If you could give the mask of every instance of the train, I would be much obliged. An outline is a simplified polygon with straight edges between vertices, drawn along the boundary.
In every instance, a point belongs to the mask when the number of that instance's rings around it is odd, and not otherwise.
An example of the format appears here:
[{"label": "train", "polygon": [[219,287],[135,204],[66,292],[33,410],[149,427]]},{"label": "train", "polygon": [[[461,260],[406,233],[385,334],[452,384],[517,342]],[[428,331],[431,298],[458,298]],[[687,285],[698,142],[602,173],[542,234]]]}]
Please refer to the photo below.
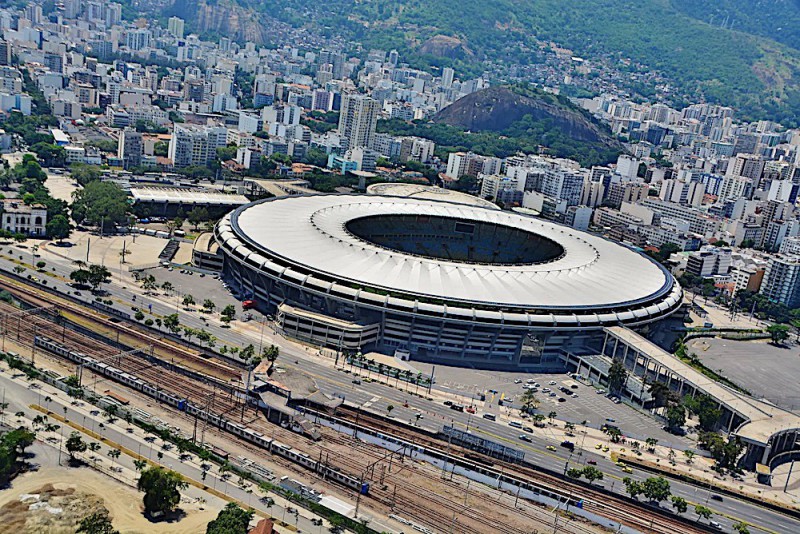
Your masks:
[{"label": "train", "polygon": [[583,508],[585,504],[598,504],[593,501],[544,483],[537,482],[506,473],[503,469],[499,469],[491,462],[476,459],[474,454],[468,453],[464,456],[456,456],[439,449],[416,444],[393,435],[363,426],[357,425],[351,421],[307,408],[299,408],[300,413],[304,413],[310,417],[329,421],[340,427],[348,428],[360,434],[369,434],[384,442],[390,443],[405,450],[409,456],[414,457],[414,453],[425,455],[485,476],[491,478],[498,487],[502,484],[508,486],[521,488],[534,494],[550,498],[567,505],[579,508]]},{"label": "train", "polygon": [[289,460],[319,475],[324,479],[331,480],[365,495],[369,494],[369,483],[310,457],[306,454],[248,427],[218,415],[206,411],[185,398],[174,395],[136,376],[99,361],[83,353],[72,350],[58,342],[44,336],[35,336],[34,342],[36,346],[70,360],[93,371],[126,385],[190,415],[206,421],[218,428],[233,434],[276,455]]}]

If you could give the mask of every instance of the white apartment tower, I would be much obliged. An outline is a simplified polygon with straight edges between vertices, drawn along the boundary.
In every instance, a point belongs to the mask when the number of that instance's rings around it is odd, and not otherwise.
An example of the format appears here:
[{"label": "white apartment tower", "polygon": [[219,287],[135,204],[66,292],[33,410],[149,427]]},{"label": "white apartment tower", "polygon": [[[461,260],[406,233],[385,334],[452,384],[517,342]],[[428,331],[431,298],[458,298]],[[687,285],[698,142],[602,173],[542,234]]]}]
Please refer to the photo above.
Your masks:
[{"label": "white apartment tower", "polygon": [[227,137],[227,129],[220,126],[200,126],[184,124],[176,124],[168,151],[168,157],[172,160],[175,167],[184,167],[192,165],[206,165],[216,157],[216,149],[226,145]]},{"label": "white apartment tower", "polygon": [[185,21],[178,17],[172,17],[168,18],[168,31],[174,36],[178,38],[183,38],[185,29]]},{"label": "white apartment tower", "polygon": [[374,139],[378,116],[381,107],[379,102],[364,95],[358,94],[354,95],[346,95],[342,98],[340,118],[338,127],[340,135],[347,139],[347,149],[362,147],[371,147]]}]

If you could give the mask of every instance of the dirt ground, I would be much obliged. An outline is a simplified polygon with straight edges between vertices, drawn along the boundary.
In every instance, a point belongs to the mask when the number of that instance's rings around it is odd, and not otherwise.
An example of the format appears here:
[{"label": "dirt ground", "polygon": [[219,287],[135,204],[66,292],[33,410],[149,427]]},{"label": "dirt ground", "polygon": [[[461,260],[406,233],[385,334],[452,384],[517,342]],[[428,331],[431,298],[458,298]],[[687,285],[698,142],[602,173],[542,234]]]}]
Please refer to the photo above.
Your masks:
[{"label": "dirt ground", "polygon": [[0,534],[10,533],[19,534],[59,534],[73,533],[80,519],[103,507],[108,509],[115,528],[122,534],[183,534],[194,534],[205,531],[207,523],[215,518],[220,510],[198,502],[182,502],[180,506],[186,515],[178,522],[150,523],[141,513],[141,494],[129,487],[95,472],[89,468],[71,469],[56,467],[25,474],[15,479],[10,488],[0,491]]}]

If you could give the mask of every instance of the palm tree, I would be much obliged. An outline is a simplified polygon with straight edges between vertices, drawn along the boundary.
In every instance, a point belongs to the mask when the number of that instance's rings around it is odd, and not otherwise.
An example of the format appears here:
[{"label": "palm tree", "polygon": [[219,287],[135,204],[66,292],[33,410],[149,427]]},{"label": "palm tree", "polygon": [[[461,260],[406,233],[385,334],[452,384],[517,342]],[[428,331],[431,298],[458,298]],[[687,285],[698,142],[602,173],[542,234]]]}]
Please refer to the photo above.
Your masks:
[{"label": "palm tree", "polygon": [[139,472],[143,471],[146,466],[147,468],[147,462],[144,460],[140,460],[138,459],[133,462],[135,468],[137,472]]},{"label": "palm tree", "polygon": [[115,462],[119,457],[121,453],[122,452],[118,449],[113,449],[108,452],[108,456],[112,458],[113,462],[112,461],[112,466],[115,465]]},{"label": "palm tree", "polygon": [[654,407],[657,408],[662,407],[666,405],[670,396],[671,391],[667,385],[659,381],[654,381],[649,384],[648,391],[653,398],[654,402]]},{"label": "palm tree", "polygon": [[548,419],[549,419],[551,424],[553,424],[553,420],[557,417],[557,413],[555,411],[551,411],[548,415]]},{"label": "palm tree", "polygon": [[530,389],[526,389],[521,398],[524,413],[532,413],[539,405],[539,401],[536,397],[534,391]]}]

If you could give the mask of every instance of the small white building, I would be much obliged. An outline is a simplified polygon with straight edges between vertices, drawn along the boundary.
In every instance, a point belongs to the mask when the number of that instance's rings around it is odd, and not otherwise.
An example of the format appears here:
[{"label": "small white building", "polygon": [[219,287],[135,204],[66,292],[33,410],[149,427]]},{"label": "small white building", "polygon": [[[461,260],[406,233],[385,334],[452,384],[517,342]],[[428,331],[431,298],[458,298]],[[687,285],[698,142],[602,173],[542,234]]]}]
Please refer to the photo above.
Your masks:
[{"label": "small white building", "polygon": [[25,205],[20,199],[12,199],[3,201],[2,222],[2,228],[7,231],[15,233],[20,233],[36,237],[44,237],[46,234],[47,212],[46,207],[40,204]]}]

